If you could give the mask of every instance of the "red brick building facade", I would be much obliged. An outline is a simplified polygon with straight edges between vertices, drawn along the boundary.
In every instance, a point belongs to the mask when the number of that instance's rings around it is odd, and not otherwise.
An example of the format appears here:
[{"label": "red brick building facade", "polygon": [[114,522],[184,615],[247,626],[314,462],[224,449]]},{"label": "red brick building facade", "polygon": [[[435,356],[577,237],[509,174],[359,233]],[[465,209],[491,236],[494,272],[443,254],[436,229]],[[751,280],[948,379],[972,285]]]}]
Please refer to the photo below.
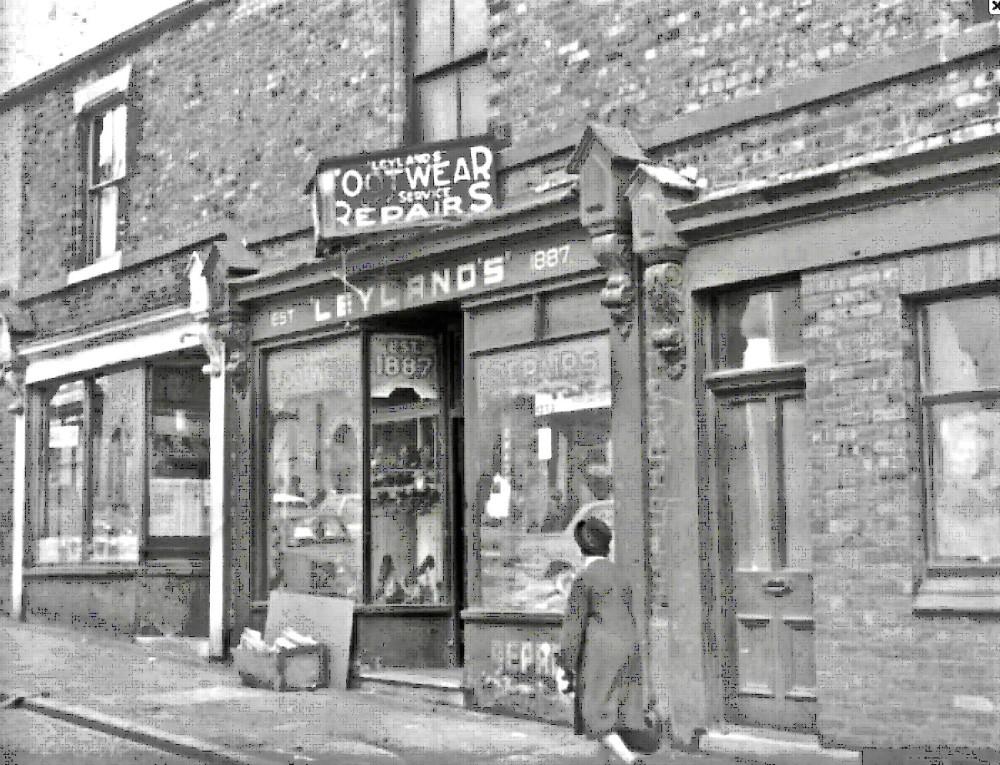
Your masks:
[{"label": "red brick building facade", "polygon": [[[517,506],[518,474],[564,459],[548,480],[566,490],[612,470],[618,558],[642,576],[655,685],[669,702],[678,739],[724,749],[753,727],[796,732],[835,752],[922,744],[999,749],[1000,661],[996,644],[999,445],[994,422],[997,347],[973,338],[997,333],[1000,231],[996,153],[1000,126],[1000,34],[984,3],[683,4],[489,0],[482,47],[427,68],[418,56],[416,12],[400,1],[315,3],[254,0],[190,0],[97,49],[0,96],[5,121],[20,128],[16,166],[21,193],[1,196],[5,225],[1,261],[18,271],[3,311],[7,333],[19,338],[7,386],[27,403],[22,417],[24,474],[16,477],[14,445],[0,455],[5,608],[16,614],[125,632],[209,636],[217,652],[266,614],[272,498],[295,505],[290,475],[311,459],[328,482],[335,471],[303,437],[274,436],[285,348],[349,359],[360,381],[373,348],[414,323],[434,327],[442,377],[437,414],[444,524],[406,553],[451,561],[447,599],[404,606],[421,653],[371,637],[399,623],[375,594],[380,549],[357,547],[361,647],[391,664],[461,667],[474,702],[485,707],[565,720],[551,662],[559,614],[492,598],[483,555],[517,514],[486,519],[490,477],[508,480],[508,506]],[[103,562],[92,549],[67,562],[38,542],[46,498],[63,485],[47,460],[79,433],[128,432],[127,416],[94,397],[106,379],[144,368],[149,427],[178,436],[156,408],[156,375],[209,361],[215,375],[186,426],[223,449],[188,456],[211,499],[197,544],[166,532],[156,548],[147,478],[156,453],[151,437],[124,438],[124,478],[111,466],[81,489],[98,497],[116,481],[144,481],[133,550]],[[497,205],[486,217],[448,227],[355,236],[328,260],[317,260],[307,189],[322,159],[406,148],[416,142],[416,90],[468,65],[484,67],[472,115],[496,142]],[[479,372],[511,354],[555,349],[592,360],[598,394],[543,415],[536,390],[534,420],[499,419],[498,448],[477,419],[494,417]],[[345,275],[365,289],[419,276],[442,290],[403,314],[365,309],[358,326],[319,322]],[[374,439],[382,410],[343,383],[337,406],[353,413],[328,434],[342,448],[358,424]],[[116,149],[89,135],[95,114],[125,104],[124,153],[108,179],[93,174]],[[372,483],[375,455],[360,439],[344,499],[358,495],[368,525],[383,489]],[[457,297],[442,285],[476,259],[507,258],[505,281]],[[539,579],[548,559],[498,543],[496,554]],[[77,402],[79,379],[87,417],[54,420],[52,400]],[[549,274],[515,263],[552,249],[565,261]],[[113,221],[88,218],[105,188],[114,188]],[[98,504],[85,498],[86,543],[96,549]],[[282,310],[305,305],[316,321],[280,327]],[[116,244],[111,259],[94,257],[95,235]],[[203,267],[208,278],[205,307],[191,299]],[[610,499],[593,479],[585,498],[596,508]],[[328,421],[314,411],[317,445]],[[181,409],[167,392],[161,412]],[[603,191],[628,204],[599,204]]]}]

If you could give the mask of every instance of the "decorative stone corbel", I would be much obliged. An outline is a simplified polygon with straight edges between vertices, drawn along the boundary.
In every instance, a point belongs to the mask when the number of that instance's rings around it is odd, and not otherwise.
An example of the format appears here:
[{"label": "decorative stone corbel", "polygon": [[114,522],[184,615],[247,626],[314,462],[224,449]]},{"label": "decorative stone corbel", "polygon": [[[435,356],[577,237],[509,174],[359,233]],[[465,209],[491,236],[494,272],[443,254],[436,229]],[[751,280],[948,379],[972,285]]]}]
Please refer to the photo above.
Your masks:
[{"label": "decorative stone corbel", "polygon": [[670,215],[671,210],[695,200],[699,192],[699,185],[695,180],[668,167],[640,163],[633,172],[623,193],[630,207],[634,250],[647,266],[644,277],[649,339],[665,364],[667,377],[676,380],[682,377],[686,368],[687,342],[683,326],[685,306],[683,263],[688,249],[686,242],[678,235]]},{"label": "decorative stone corbel", "polygon": [[0,301],[0,385],[11,393],[13,400],[7,408],[11,413],[20,414],[24,413],[25,395],[25,381],[27,364],[19,351],[19,345],[34,335],[34,323],[29,314],[19,309],[11,301]]},{"label": "decorative stone corbel", "polygon": [[567,167],[567,173],[579,175],[580,213],[581,224],[587,229],[596,259],[606,272],[607,280],[601,295],[601,302],[609,310],[612,320],[623,336],[629,333],[635,312],[637,275],[635,269],[631,238],[632,225],[624,192],[634,168],[649,159],[627,129],[600,124],[590,124],[587,128]]},{"label": "decorative stone corbel", "polygon": [[624,336],[629,333],[634,316],[634,310],[636,299],[636,284],[630,238],[621,234],[609,233],[591,238],[591,243],[595,258],[606,273],[606,283],[600,294],[601,304],[608,309],[614,324]]},{"label": "decorative stone corbel", "polygon": [[221,323],[202,322],[200,327],[199,338],[209,358],[209,363],[202,368],[204,374],[216,377],[220,376],[224,371],[238,390],[244,390],[248,379],[248,327],[245,322],[229,320]]},{"label": "decorative stone corbel", "polygon": [[671,379],[676,380],[682,377],[686,367],[687,345],[682,325],[685,311],[685,298],[683,290],[683,264],[674,260],[653,265],[647,269],[645,275],[646,303],[649,308],[650,325],[649,330],[650,341],[657,350],[666,365],[666,374]]}]

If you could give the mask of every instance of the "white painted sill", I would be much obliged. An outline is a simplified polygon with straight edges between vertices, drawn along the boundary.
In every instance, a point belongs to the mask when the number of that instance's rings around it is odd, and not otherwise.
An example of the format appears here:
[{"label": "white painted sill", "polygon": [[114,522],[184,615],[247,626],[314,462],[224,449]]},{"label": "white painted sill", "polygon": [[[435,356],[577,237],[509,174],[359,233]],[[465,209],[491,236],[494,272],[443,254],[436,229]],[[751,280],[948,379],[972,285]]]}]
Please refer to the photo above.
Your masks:
[{"label": "white painted sill", "polygon": [[71,285],[119,270],[121,267],[122,257],[122,253],[120,250],[112,255],[99,259],[93,263],[81,268],[69,272],[67,276],[67,285]]},{"label": "white painted sill", "polygon": [[951,576],[930,578],[921,582],[913,601],[913,612],[919,614],[946,614],[1000,613],[1000,578],[993,576],[978,576],[955,574]]}]

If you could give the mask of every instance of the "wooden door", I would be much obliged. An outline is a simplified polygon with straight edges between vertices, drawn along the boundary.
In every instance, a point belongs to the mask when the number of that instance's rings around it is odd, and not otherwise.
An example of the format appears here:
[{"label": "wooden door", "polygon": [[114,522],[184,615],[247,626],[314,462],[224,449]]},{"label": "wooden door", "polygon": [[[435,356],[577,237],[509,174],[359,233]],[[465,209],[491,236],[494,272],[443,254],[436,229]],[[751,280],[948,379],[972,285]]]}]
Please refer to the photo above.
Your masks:
[{"label": "wooden door", "polygon": [[808,495],[805,408],[801,390],[733,394],[718,400],[716,434],[721,534],[729,563],[722,589],[729,612],[727,664],[729,720],[736,723],[806,731],[815,727],[815,667],[810,525]]}]

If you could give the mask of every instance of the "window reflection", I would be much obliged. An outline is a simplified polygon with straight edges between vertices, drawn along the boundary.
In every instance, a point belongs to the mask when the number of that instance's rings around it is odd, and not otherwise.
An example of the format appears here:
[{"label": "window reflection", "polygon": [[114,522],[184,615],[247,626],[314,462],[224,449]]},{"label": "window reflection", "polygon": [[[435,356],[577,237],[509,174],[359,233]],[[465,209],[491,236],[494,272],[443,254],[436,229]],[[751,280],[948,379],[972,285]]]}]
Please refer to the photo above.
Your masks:
[{"label": "window reflection", "polygon": [[151,372],[150,495],[149,536],[195,537],[209,535],[210,498],[209,381],[198,366],[182,367],[154,367]]},{"label": "window reflection", "polygon": [[728,295],[720,299],[716,338],[716,363],[720,369],[758,369],[770,367],[780,363],[798,361],[803,358],[801,331],[802,317],[797,283],[777,287],[749,290]]},{"label": "window reflection", "polygon": [[1000,559],[1000,401],[934,405],[932,411],[935,445],[933,452],[933,483],[936,554],[940,556],[983,561]]},{"label": "window reflection", "polygon": [[1000,383],[1000,296],[989,295],[937,302],[926,306],[923,312],[926,348],[923,389],[931,445],[929,486],[930,554],[940,559],[981,562],[1000,560],[1000,397],[994,390]]},{"label": "window reflection", "polygon": [[371,444],[371,573],[373,602],[390,605],[409,604],[443,604],[450,600],[443,574],[445,567],[445,461],[442,454],[443,440],[439,431],[441,405],[438,348],[435,338],[427,336],[378,334],[370,338]]},{"label": "window reflection", "polygon": [[37,563],[44,564],[79,562],[82,558],[83,500],[84,473],[83,455],[85,388],[84,380],[77,380],[60,385],[48,402],[46,437],[47,451],[45,466],[45,495],[42,508],[36,554]]},{"label": "window reflection", "polygon": [[92,435],[93,455],[92,459],[93,503],[92,526],[88,552],[91,559],[97,561],[137,561],[139,523],[141,515],[142,483],[141,445],[144,434],[143,409],[135,403],[143,399],[145,371],[142,367],[96,378],[93,386]]},{"label": "window reflection", "polygon": [[268,495],[267,542],[267,588],[285,587],[300,592],[359,598],[363,537],[361,487],[361,390],[358,369],[361,348],[359,338],[347,338],[324,344],[273,351],[266,360],[267,424],[266,442]]},{"label": "window reflection", "polygon": [[483,607],[537,610],[563,610],[573,576],[583,561],[571,534],[576,523],[588,516],[597,516],[613,527],[612,445],[610,438],[610,369],[607,337],[596,337],[553,344],[544,347],[492,354],[476,359],[479,441],[477,459],[480,478],[475,500],[480,520],[482,603]]}]

